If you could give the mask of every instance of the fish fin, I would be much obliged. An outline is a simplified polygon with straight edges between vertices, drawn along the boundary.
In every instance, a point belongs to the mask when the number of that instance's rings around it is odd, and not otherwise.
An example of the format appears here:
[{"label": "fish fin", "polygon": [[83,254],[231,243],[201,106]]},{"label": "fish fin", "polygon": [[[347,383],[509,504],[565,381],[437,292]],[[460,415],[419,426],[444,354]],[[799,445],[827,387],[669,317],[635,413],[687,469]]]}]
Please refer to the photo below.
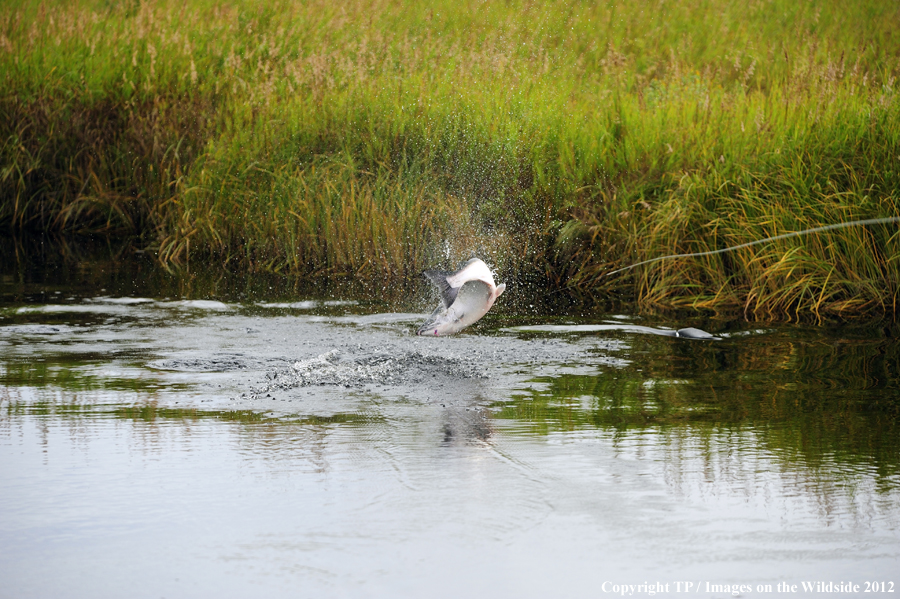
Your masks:
[{"label": "fish fin", "polygon": [[500,297],[505,290],[506,289],[506,285],[505,284],[501,284],[496,287],[496,289],[494,293],[494,300],[495,300]]},{"label": "fish fin", "polygon": [[447,280],[447,276],[454,274],[443,271],[435,270],[428,270],[423,272],[423,275],[438,287],[443,305],[445,309],[450,307],[456,299],[458,292],[458,288],[453,288]]},{"label": "fish fin", "polygon": [[439,302],[437,306],[429,317],[428,321],[434,321],[438,314],[442,312],[446,309],[443,305],[443,301]]},{"label": "fish fin", "polygon": [[426,332],[428,332],[434,325],[436,321],[438,315],[445,311],[445,309],[442,302],[439,302],[437,306],[433,312],[426,319],[420,326],[417,331],[417,335],[421,335]]}]

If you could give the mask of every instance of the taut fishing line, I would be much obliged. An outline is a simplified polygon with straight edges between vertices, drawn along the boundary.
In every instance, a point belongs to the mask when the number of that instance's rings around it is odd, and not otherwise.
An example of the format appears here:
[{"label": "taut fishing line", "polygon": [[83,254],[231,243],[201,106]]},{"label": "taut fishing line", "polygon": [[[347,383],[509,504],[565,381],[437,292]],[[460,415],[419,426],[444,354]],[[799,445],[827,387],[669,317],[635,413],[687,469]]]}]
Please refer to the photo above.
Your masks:
[{"label": "taut fishing line", "polygon": [[900,222],[900,216],[877,218],[833,224],[779,235],[720,249],[700,252],[669,255],[646,260],[615,270],[606,273],[601,276],[608,276],[628,270],[643,265],[659,261],[676,258],[685,258],[709,256],[733,251],[765,243],[821,232],[855,226],[865,226]]}]

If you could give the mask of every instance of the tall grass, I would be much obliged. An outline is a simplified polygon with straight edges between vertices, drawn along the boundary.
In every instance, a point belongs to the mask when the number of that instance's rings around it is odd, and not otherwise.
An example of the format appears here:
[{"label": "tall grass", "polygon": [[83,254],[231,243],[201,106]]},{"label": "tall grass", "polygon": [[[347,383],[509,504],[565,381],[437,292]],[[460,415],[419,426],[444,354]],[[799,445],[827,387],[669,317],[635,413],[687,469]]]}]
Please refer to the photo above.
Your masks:
[{"label": "tall grass", "polygon": [[624,297],[646,306],[741,309],[751,318],[794,318],[896,311],[898,272],[896,227],[848,229],[746,249],[726,256],[655,263],[611,278],[605,272],[654,256],[719,248],[810,226],[900,213],[900,102],[896,90],[900,69],[899,6],[888,1],[820,2],[700,0],[602,3],[309,1],[108,3],[85,0],[0,7],[0,221],[14,227],[140,234],[167,264],[210,259],[244,268],[311,273],[407,276],[427,265],[480,251],[513,276],[589,298]]}]

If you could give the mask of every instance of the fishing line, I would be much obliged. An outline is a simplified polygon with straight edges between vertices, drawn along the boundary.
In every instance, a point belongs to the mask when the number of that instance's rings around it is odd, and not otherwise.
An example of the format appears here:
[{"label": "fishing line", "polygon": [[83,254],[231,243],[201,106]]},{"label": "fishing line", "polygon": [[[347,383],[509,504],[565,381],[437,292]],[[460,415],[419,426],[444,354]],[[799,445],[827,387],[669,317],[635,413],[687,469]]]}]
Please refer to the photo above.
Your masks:
[{"label": "fishing line", "polygon": [[643,265],[659,261],[676,258],[687,258],[709,256],[733,251],[761,244],[805,235],[854,226],[865,226],[900,222],[900,216],[877,218],[854,221],[822,226],[795,232],[787,233],[768,238],[753,241],[721,249],[700,252],[669,255],[646,260],[618,269],[606,273],[600,276],[608,276],[628,270]]}]

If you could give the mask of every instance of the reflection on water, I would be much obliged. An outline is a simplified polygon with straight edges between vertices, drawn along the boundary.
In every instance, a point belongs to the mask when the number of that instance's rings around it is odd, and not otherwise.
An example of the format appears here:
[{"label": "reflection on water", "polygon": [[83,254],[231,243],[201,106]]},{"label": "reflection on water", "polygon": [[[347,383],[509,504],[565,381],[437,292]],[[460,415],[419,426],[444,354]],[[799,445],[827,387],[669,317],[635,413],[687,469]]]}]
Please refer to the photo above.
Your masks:
[{"label": "reflection on water", "polygon": [[[430,301],[407,300],[401,309],[354,298],[255,292],[252,297],[158,293],[149,287],[123,293],[107,282],[89,295],[48,278],[37,285],[26,277],[0,286],[0,554],[1,596],[374,596],[597,597],[599,584],[686,580],[758,584],[815,580],[890,580],[900,556],[900,348],[894,327],[754,327],[728,322],[679,323],[622,316],[536,316],[499,309],[459,338],[420,339],[413,333]],[[691,325],[715,332],[719,341],[695,341],[644,334],[649,329]]]},{"label": "reflection on water", "polygon": [[671,343],[662,353],[640,347],[656,340],[635,340],[632,350],[641,352],[646,358],[601,376],[566,374],[532,380],[535,386],[503,403],[494,417],[510,421],[505,430],[523,431],[567,439],[572,435],[601,437],[623,455],[658,462],[671,493],[693,499],[723,501],[727,498],[768,506],[781,501],[780,510],[794,514],[806,511],[825,525],[862,525],[898,529],[900,509],[897,491],[900,480],[898,345],[894,339],[878,335],[853,339],[831,338],[817,331],[773,331],[754,337],[738,337],[732,342],[704,346]]}]

